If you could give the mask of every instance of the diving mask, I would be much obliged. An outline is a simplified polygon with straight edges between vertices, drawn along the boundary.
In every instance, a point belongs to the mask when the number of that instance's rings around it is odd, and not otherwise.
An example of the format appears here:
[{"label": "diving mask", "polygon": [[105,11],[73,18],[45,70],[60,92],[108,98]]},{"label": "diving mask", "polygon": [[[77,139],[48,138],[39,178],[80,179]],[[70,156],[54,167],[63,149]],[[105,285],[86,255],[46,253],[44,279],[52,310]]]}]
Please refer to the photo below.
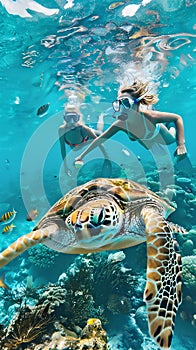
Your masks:
[{"label": "diving mask", "polygon": [[127,109],[132,109],[133,105],[141,100],[144,96],[148,94],[148,91],[146,91],[143,95],[135,99],[135,100],[130,97],[121,97],[115,100],[112,104],[113,108],[115,112],[119,112],[120,110],[120,106],[122,105],[125,109],[129,110]]},{"label": "diving mask", "polygon": [[74,113],[68,112],[70,113],[65,113],[64,118],[64,119],[66,122],[70,122],[72,119],[74,123],[78,122],[80,118],[80,115],[76,113]]}]

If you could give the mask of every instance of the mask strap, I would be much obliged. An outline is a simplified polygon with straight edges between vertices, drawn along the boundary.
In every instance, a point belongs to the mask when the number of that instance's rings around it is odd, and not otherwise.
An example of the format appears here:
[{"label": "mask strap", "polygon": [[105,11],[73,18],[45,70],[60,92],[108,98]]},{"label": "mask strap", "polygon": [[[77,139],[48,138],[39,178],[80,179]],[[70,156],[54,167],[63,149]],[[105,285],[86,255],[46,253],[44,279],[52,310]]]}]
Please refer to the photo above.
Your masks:
[{"label": "mask strap", "polygon": [[150,92],[148,91],[146,91],[143,95],[134,100],[134,103],[137,103],[138,102],[145,96]]}]

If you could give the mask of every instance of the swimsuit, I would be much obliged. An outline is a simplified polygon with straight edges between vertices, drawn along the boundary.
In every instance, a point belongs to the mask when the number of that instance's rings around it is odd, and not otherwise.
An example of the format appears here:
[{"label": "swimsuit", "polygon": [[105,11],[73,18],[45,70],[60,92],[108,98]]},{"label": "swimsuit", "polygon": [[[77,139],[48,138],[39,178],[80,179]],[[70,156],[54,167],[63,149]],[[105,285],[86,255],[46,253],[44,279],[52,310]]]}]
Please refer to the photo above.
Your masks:
[{"label": "swimsuit", "polygon": [[[142,111],[142,116],[145,129],[145,134],[143,138],[140,138],[141,141],[149,141],[154,139],[158,134],[160,132],[161,124],[159,123],[156,124],[155,129],[152,135],[152,131],[148,130],[147,123],[146,124],[146,119],[143,112]],[[126,121],[126,127],[128,135],[129,138],[133,141],[137,140],[137,138],[136,138],[129,132],[127,123],[128,119]],[[149,136],[150,135],[152,136]]]},{"label": "swimsuit", "polygon": [[[70,143],[70,142],[66,140],[66,137],[65,139],[66,134],[64,135],[64,139],[65,143],[69,145],[71,147],[75,147],[81,145],[82,143],[86,143],[88,141],[89,137],[87,136],[83,136],[82,133],[82,126],[80,126],[80,131],[81,135],[83,138],[80,143]],[[73,129],[71,130],[75,130],[79,127],[78,126]]]}]

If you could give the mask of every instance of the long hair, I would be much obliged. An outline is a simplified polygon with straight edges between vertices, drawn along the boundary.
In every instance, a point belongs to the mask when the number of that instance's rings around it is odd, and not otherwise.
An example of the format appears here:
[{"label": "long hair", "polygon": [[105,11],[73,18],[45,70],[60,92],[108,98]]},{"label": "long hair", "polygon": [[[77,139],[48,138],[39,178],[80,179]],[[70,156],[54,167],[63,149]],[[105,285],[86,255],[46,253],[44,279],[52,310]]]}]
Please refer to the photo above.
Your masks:
[{"label": "long hair", "polygon": [[74,113],[81,114],[78,106],[71,104],[66,104],[64,107],[64,113]]},{"label": "long hair", "polygon": [[149,83],[148,82],[144,83],[143,82],[139,80],[135,80],[130,86],[121,86],[118,93],[128,93],[135,99],[139,98],[140,96],[145,95],[140,101],[141,104],[146,105],[152,105],[158,102],[158,97],[156,94],[152,94],[148,93],[148,88]]}]

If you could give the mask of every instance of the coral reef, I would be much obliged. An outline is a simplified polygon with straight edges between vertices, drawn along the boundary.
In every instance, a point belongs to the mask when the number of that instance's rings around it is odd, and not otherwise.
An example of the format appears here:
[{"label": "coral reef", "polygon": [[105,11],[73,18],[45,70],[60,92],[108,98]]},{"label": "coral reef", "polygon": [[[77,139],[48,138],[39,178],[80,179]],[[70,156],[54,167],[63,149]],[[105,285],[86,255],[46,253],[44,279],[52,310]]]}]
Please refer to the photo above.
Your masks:
[{"label": "coral reef", "polygon": [[139,349],[144,339],[144,335],[137,325],[135,318],[135,314],[133,313],[131,314],[130,314],[127,326],[125,327],[124,336],[124,344],[126,348],[128,348],[130,347],[134,349]]},{"label": "coral reef", "polygon": [[123,335],[121,334],[117,334],[119,335],[112,336],[109,340],[107,346],[108,344],[108,350],[118,350],[116,349],[122,350],[126,350],[123,345]]},{"label": "coral reef", "polygon": [[195,255],[196,251],[196,228],[194,225],[193,227],[186,235],[178,233],[176,236],[176,238],[179,244],[181,251],[181,256],[185,256],[190,255],[188,256]]},{"label": "coral reef", "polygon": [[[189,176],[185,173],[177,171],[172,175],[168,173],[168,178],[172,178],[172,184],[164,183],[164,179],[167,178],[167,174],[166,169],[163,174],[157,170],[152,171],[151,167],[149,167],[149,171],[147,171],[147,182],[148,186],[151,190],[155,192],[163,198],[170,201],[172,200],[175,207],[176,207],[176,211],[170,215],[171,221],[172,221],[184,226],[187,230],[191,230],[193,225],[195,224],[196,210],[196,202],[195,198],[196,194],[196,182],[195,180],[196,168],[193,168],[192,174]],[[173,182],[174,178],[174,184]]]},{"label": "coral reef", "polygon": [[190,322],[192,326],[196,327],[196,257],[195,255],[193,256],[187,256],[182,258],[182,278],[184,286],[183,291],[184,299],[183,297],[183,302],[181,308],[180,315],[183,320],[186,320]]},{"label": "coral reef", "polygon": [[[99,329],[101,321],[105,323],[114,316],[123,314],[128,315],[134,304],[135,296],[135,289],[139,286],[136,282],[136,278],[130,269],[124,266],[125,254],[121,251],[114,253],[95,253],[77,257],[67,270],[66,273],[61,274],[56,283],[50,283],[46,286],[34,288],[31,276],[29,276],[26,284],[20,285],[18,290],[15,285],[15,290],[19,292],[18,298],[15,292],[11,290],[6,291],[7,296],[4,300],[10,313],[16,314],[6,329],[2,329],[3,334],[1,342],[6,350],[11,348],[11,344],[15,349],[19,344],[30,343],[34,350],[39,340],[48,341],[48,336],[50,340],[55,328],[56,330],[53,340],[60,337],[60,343],[68,345],[68,340],[66,337],[66,343],[64,337],[65,330],[73,331],[80,335],[80,340],[76,339],[69,343],[68,349],[105,349],[105,346],[100,339],[93,339],[86,341],[87,333]],[[80,330],[85,326],[86,322],[89,318],[93,321],[94,317],[99,318],[100,322],[89,321],[83,332]],[[46,329],[47,339],[42,339],[41,332]],[[57,322],[53,322],[53,314],[60,324],[57,328]]]},{"label": "coral reef", "polygon": [[[53,333],[51,337],[51,340],[41,344],[37,345],[33,348],[34,350],[52,350],[56,349],[61,350],[88,350],[107,350],[107,333],[102,327],[101,321],[98,319],[88,319],[87,324],[81,332],[79,337],[70,336],[66,335],[66,329],[64,333],[58,331]],[[27,349],[32,349],[32,348],[28,347]]]},{"label": "coral reef", "polygon": [[94,281],[95,299],[101,301],[101,299],[105,300],[107,296],[111,295],[125,296],[130,299],[131,287],[135,287],[137,283],[137,279],[134,277],[131,269],[125,268],[122,262],[125,258],[125,255],[122,251],[114,253],[109,253],[111,254],[106,253],[102,255],[98,254],[92,254],[93,259],[94,269]]},{"label": "coral reef", "polygon": [[56,325],[56,331],[54,331],[56,322],[54,322],[52,327],[46,331],[46,327],[55,320],[48,314],[47,307],[40,309],[28,310],[21,310],[19,314],[12,322],[8,328],[4,330],[0,328],[1,343],[0,341],[1,349],[7,350],[18,349],[21,344],[23,349],[30,350],[51,350],[55,349],[62,350],[89,350],[107,350],[107,333],[102,327],[101,321],[98,319],[89,319],[84,328],[80,330],[79,338],[74,332],[72,332],[66,329],[60,324]]},{"label": "coral reef", "polygon": [[184,189],[186,190],[186,189],[191,187],[191,179],[186,177],[177,177],[176,181],[177,185],[178,185]]},{"label": "coral reef", "polygon": [[33,285],[33,281],[32,276],[27,276],[27,279],[23,280],[20,284],[16,279],[9,290],[5,289],[0,289],[0,322],[6,326],[8,325],[10,321],[14,316],[21,308],[22,307],[27,305],[31,306],[35,306],[37,303],[39,295],[38,290]]},{"label": "coral reef", "polygon": [[36,307],[31,308],[27,307],[22,307],[12,320],[8,327],[2,331],[2,336],[0,341],[0,345],[2,349],[7,350],[17,349],[19,344],[28,343],[40,336],[46,329],[46,326],[52,321],[52,317],[48,313],[49,305],[46,306],[39,309]]},{"label": "coral reef", "polygon": [[125,258],[125,254],[122,252],[113,253],[89,254],[86,256],[80,256],[76,258],[73,264],[68,268],[67,272],[61,275],[58,280],[58,284],[55,286],[50,285],[46,289],[42,291],[39,302],[43,303],[50,302],[50,307],[54,305],[58,306],[57,303],[61,304],[60,309],[55,311],[60,315],[64,317],[64,325],[67,327],[77,325],[84,328],[85,320],[96,316],[104,322],[108,319],[110,314],[114,315],[123,313],[128,314],[131,307],[131,298],[133,293],[133,289],[137,285],[136,278],[134,278],[130,269],[124,267],[122,262]]}]

